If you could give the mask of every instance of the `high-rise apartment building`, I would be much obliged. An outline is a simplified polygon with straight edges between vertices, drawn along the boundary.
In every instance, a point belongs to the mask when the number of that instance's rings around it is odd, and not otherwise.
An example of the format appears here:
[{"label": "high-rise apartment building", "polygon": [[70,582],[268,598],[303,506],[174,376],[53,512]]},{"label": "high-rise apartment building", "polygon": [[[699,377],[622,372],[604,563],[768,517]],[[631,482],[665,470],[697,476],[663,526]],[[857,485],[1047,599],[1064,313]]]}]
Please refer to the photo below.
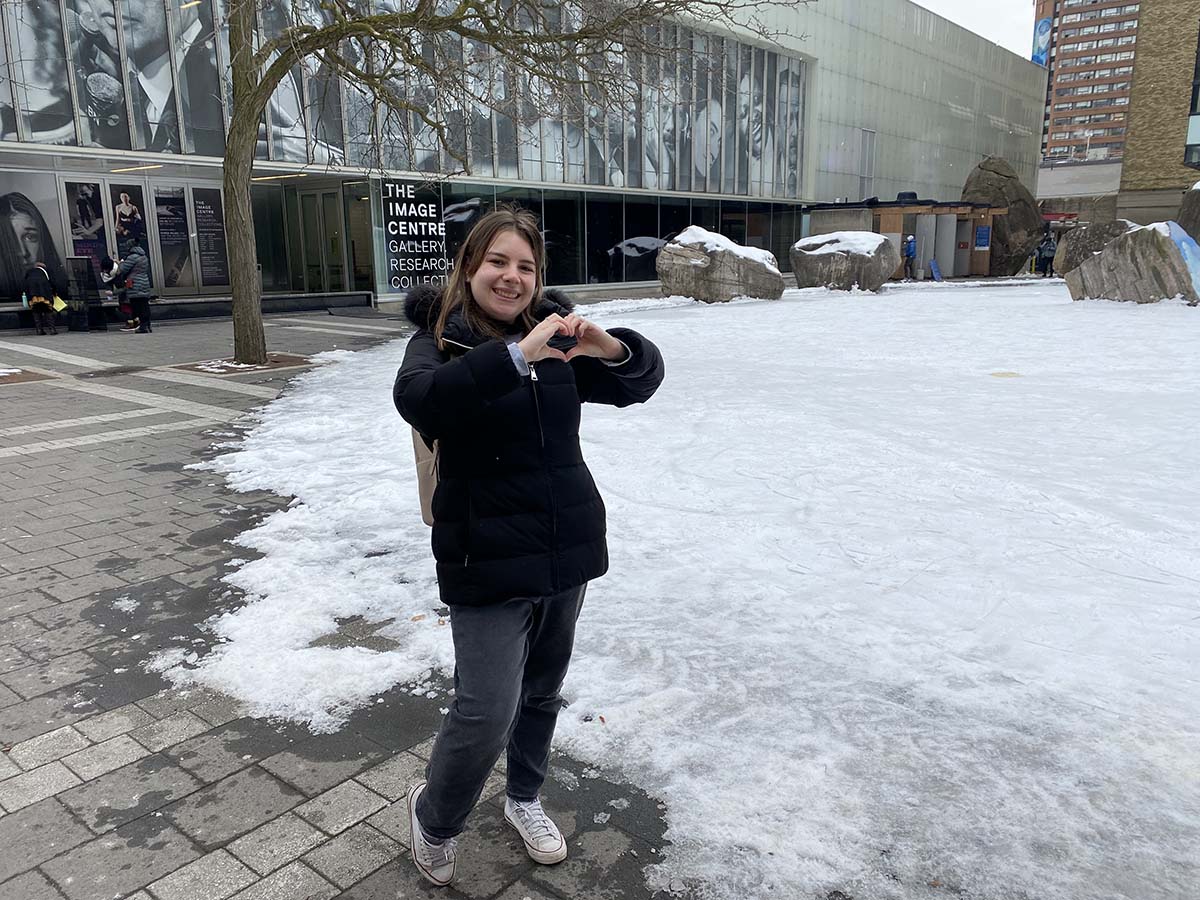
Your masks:
[{"label": "high-rise apartment building", "polygon": [[1037,33],[1042,37],[1040,51],[1049,70],[1043,127],[1042,152],[1044,159],[1055,162],[1111,160],[1121,159],[1124,153],[1141,3],[1124,0],[1037,0]]}]

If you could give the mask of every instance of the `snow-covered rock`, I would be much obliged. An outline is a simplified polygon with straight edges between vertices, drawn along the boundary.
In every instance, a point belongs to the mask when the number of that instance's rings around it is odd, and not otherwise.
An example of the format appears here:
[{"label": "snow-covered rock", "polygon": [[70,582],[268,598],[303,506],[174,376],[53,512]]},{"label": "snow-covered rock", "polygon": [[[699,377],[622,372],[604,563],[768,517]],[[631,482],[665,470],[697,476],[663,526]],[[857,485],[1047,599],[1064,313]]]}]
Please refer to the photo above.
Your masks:
[{"label": "snow-covered rock", "polygon": [[1184,195],[1178,220],[1179,225],[1195,240],[1200,242],[1200,183]]},{"label": "snow-covered rock", "polygon": [[1073,299],[1103,299],[1149,303],[1181,296],[1192,307],[1200,303],[1200,246],[1177,222],[1171,221],[1134,229],[1110,241],[1101,252],[1084,261],[1079,267],[1066,274],[1066,282]]},{"label": "snow-covered rock", "polygon": [[1073,270],[1086,260],[1102,250],[1110,241],[1139,226],[1123,218],[1108,222],[1100,222],[1076,228],[1066,233],[1058,242],[1058,248],[1054,261],[1055,272],[1061,275]]},{"label": "snow-covered rock", "polygon": [[784,284],[775,256],[767,250],[739,245],[725,236],[693,225],[684,230],[659,252],[656,267],[665,294],[693,297],[704,302],[725,302],[740,297],[777,299],[783,294]]},{"label": "snow-covered rock", "polygon": [[893,276],[900,264],[899,252],[887,237],[871,232],[834,232],[805,238],[793,245],[791,252],[792,265],[798,287],[827,287],[838,290],[861,290],[878,291],[887,280]]}]

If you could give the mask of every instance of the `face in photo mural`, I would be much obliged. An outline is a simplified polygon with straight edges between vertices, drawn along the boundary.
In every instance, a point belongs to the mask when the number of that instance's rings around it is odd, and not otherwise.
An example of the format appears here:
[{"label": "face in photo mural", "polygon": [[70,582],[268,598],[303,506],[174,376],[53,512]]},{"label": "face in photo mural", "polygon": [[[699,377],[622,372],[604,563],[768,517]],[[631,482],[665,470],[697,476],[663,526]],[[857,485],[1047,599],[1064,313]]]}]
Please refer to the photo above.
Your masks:
[{"label": "face in photo mural", "polygon": [[51,178],[26,176],[22,179],[24,191],[10,190],[17,185],[14,173],[5,173],[0,179],[0,236],[0,297],[7,301],[19,301],[25,274],[38,263],[43,263],[56,289],[66,290],[66,278],[60,248],[60,240],[48,223],[42,209],[56,213],[57,206],[53,198],[54,184]]}]

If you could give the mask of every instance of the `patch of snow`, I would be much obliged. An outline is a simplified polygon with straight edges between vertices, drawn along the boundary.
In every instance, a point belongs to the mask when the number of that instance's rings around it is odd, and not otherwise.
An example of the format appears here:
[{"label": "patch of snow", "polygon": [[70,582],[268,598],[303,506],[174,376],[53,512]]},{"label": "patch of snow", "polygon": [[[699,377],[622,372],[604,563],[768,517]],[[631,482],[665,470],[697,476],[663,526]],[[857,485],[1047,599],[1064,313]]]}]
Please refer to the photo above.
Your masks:
[{"label": "patch of snow", "polygon": [[817,255],[845,252],[872,255],[877,252],[880,246],[890,241],[886,236],[870,232],[842,231],[810,236],[795,243],[794,247],[802,252]]},{"label": "patch of snow", "polygon": [[[649,874],[652,890],[693,883],[717,900],[846,895],[884,900],[925,896],[935,880],[979,900],[1032,896],[1179,900],[1200,883],[1200,784],[1195,777],[1200,716],[1196,534],[1200,533],[1200,451],[1190,410],[1200,389],[1200,345],[1193,338],[1196,311],[1179,304],[1073,303],[1062,284],[1012,280],[961,285],[903,285],[879,295],[787,290],[781,301],[588,315],[632,324],[663,348],[669,377],[651,403],[623,410],[589,406],[584,412],[583,449],[608,506],[611,573],[589,589],[555,745],[609,778],[631,782],[664,803],[670,843]],[[408,429],[392,409],[389,388],[405,348],[400,344],[340,356],[335,364],[299,375],[236,449],[207,464],[237,488],[296,495],[298,504],[275,513],[236,541],[263,554],[225,579],[248,595],[247,606],[210,623],[220,642],[188,672],[185,656],[169,674],[234,694],[256,710],[332,730],[389,688],[453,669],[450,629],[435,625],[439,603],[426,527],[421,523]],[[387,652],[308,646],[350,615],[393,622],[378,632],[399,644]],[[754,360],[713,347],[753,345]],[[551,775],[570,789],[579,781],[556,767]]]},{"label": "patch of snow", "polygon": [[131,613],[138,608],[139,602],[127,596],[120,597],[112,603],[112,608],[118,611],[126,613]]},{"label": "patch of snow", "polygon": [[242,364],[232,360],[217,359],[195,364],[195,368],[205,372],[217,374],[224,374],[231,371],[262,370],[270,367],[252,364]]},{"label": "patch of snow", "polygon": [[691,225],[676,236],[672,242],[690,246],[700,246],[708,252],[723,251],[756,261],[768,267],[773,271],[778,272],[778,262],[771,252],[763,249],[740,245],[723,235],[709,231],[699,226]]},{"label": "patch of snow", "polygon": [[2,377],[19,374],[24,370],[18,368],[14,368],[0,367],[0,377]]}]

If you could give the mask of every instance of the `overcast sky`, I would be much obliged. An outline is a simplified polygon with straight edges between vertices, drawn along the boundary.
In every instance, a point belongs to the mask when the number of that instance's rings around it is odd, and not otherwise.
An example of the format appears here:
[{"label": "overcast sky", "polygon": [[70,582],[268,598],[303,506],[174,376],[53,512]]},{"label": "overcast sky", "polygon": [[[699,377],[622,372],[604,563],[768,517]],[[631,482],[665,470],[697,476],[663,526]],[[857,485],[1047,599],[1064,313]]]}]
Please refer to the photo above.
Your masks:
[{"label": "overcast sky", "polygon": [[913,0],[918,4],[1027,58],[1031,55],[1033,34],[1034,8],[1033,0],[991,0],[985,3],[978,0]]}]

